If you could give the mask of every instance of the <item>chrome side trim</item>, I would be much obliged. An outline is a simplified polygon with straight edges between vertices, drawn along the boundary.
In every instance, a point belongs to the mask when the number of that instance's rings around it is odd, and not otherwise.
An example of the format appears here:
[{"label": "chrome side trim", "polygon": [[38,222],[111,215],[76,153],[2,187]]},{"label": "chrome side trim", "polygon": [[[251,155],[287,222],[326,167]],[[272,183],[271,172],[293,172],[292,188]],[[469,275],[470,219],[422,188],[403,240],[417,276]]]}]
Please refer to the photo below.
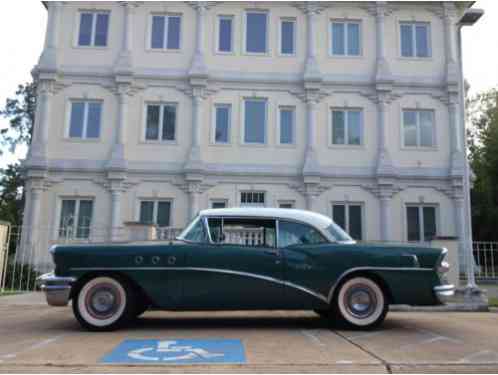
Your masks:
[{"label": "chrome side trim", "polygon": [[263,280],[296,289],[315,297],[327,303],[328,301],[327,297],[319,293],[300,285],[283,280],[267,276],[247,272],[224,269],[213,268],[191,267],[108,267],[104,268],[94,267],[79,267],[77,268],[71,268],[72,271],[86,271],[121,270],[162,270],[185,271],[211,272],[229,274],[254,278]]},{"label": "chrome side trim", "polygon": [[366,271],[370,270],[377,271],[426,271],[424,272],[431,271],[435,271],[431,268],[425,268],[403,267],[369,267],[358,267],[352,268],[342,273],[336,281],[331,287],[328,294],[327,303],[331,303],[335,291],[340,282],[348,275],[354,272],[359,271]]}]

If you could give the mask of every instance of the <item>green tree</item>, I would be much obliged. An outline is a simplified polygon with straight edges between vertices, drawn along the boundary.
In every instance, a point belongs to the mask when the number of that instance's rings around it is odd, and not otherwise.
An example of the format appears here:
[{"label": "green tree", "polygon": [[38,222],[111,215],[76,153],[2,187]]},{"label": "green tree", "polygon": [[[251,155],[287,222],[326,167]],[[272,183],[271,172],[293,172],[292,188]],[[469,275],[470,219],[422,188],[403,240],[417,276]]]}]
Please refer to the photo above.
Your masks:
[{"label": "green tree", "polygon": [[469,161],[475,177],[471,194],[473,229],[475,239],[482,241],[498,241],[498,232],[495,227],[498,222],[498,88],[495,88],[469,99],[467,103],[469,127],[468,135]]},{"label": "green tree", "polygon": [[[9,123],[8,127],[0,130],[0,156],[7,152],[14,153],[19,145],[30,145],[32,136],[35,116],[36,104],[36,86],[34,82],[28,83],[23,85],[19,85],[15,93],[15,97],[7,99],[4,109],[0,110],[0,116],[8,119]],[[24,183],[19,162],[15,162],[0,170],[0,220],[7,221],[14,225],[21,225],[22,219],[22,213],[24,205],[24,194],[23,189]]]}]

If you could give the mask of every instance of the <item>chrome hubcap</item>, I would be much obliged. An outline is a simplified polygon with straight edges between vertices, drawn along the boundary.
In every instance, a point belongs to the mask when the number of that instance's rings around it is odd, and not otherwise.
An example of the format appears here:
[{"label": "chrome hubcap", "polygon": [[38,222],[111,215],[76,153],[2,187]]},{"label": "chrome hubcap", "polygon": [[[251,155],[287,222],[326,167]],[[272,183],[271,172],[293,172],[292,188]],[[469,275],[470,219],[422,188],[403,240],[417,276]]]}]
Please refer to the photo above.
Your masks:
[{"label": "chrome hubcap", "polygon": [[85,302],[87,311],[96,319],[106,319],[114,315],[120,306],[121,301],[118,292],[113,285],[109,285],[97,285],[88,292]]},{"label": "chrome hubcap", "polygon": [[368,317],[374,312],[377,305],[377,300],[374,291],[365,285],[358,285],[350,288],[345,295],[345,305],[349,313],[353,316],[357,318],[363,319]]}]

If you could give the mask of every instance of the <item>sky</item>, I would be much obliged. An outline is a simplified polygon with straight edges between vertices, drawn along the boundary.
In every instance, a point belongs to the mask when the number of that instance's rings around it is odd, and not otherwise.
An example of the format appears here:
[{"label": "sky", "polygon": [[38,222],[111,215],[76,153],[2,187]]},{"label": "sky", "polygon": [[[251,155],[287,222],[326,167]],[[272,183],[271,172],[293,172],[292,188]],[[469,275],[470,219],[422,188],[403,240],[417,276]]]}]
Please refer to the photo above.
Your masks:
[{"label": "sky", "polygon": [[[8,97],[13,97],[18,84],[31,81],[30,71],[36,63],[43,47],[46,26],[47,12],[41,2],[37,0],[0,0],[0,44],[1,48],[0,63],[0,108],[3,108]],[[470,89],[472,94],[498,86],[498,0],[478,0],[473,7],[484,9],[485,14],[473,27],[465,27],[462,32],[464,76],[471,85]],[[6,151],[0,158],[0,168],[25,155],[26,149],[19,149],[14,156]],[[8,123],[4,118],[0,118],[0,129],[7,127]]]}]

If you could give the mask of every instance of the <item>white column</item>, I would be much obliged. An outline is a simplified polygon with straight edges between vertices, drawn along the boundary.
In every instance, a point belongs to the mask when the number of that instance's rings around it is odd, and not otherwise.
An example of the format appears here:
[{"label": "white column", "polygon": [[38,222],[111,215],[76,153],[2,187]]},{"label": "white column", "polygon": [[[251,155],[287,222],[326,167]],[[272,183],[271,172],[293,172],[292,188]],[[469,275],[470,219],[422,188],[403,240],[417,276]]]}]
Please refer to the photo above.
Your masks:
[{"label": "white column", "polygon": [[456,30],[455,26],[456,22],[456,11],[453,3],[449,2],[445,2],[443,5],[445,12],[444,16],[445,34],[445,44],[446,60],[448,64],[453,62],[455,65],[457,60],[456,55]]},{"label": "white column", "polygon": [[376,80],[380,81],[388,79],[391,79],[391,74],[388,62],[387,61],[385,51],[385,43],[384,39],[385,35],[385,18],[387,10],[387,6],[386,2],[377,2],[375,6],[376,26],[376,61],[377,65],[376,70]]},{"label": "white column", "polygon": [[[455,225],[456,223],[456,234],[459,239],[459,248],[458,246],[459,253],[459,257],[460,269],[464,269],[464,267],[468,264],[468,260],[466,256],[465,248],[466,240],[465,217],[465,211],[464,204],[465,202],[463,196],[458,195],[454,197]],[[473,262],[469,263],[473,265]]]},{"label": "white column", "polygon": [[117,98],[118,100],[118,110],[117,123],[115,129],[115,134],[114,143],[112,146],[112,150],[110,158],[107,165],[107,169],[121,170],[126,169],[127,163],[125,153],[126,135],[128,114],[129,98],[128,94],[129,90],[129,84],[123,84],[118,86]]},{"label": "white column", "polygon": [[40,81],[38,85],[38,95],[35,122],[33,132],[33,139],[30,148],[29,158],[31,165],[45,165],[47,156],[47,147],[50,117],[51,101],[52,96],[51,83],[47,81]]},{"label": "white column", "polygon": [[193,219],[198,212],[199,211],[200,203],[200,188],[199,183],[195,182],[190,182],[192,183],[188,183],[188,187],[189,207],[189,220]]},{"label": "white column", "polygon": [[111,192],[111,241],[115,241],[119,240],[120,236],[120,230],[122,225],[121,220],[121,198],[122,194],[121,190],[117,189],[113,189]]},{"label": "white column", "polygon": [[389,132],[388,121],[388,100],[386,96],[387,94],[379,94],[378,97],[377,111],[378,133],[378,143],[377,166],[377,176],[389,176],[394,174],[394,168],[388,147],[388,141],[387,141]]},{"label": "white column", "polygon": [[306,209],[310,211],[314,211],[315,199],[316,198],[314,194],[311,192],[307,192],[306,191],[305,196]]},{"label": "white column", "polygon": [[390,206],[391,200],[390,196],[386,195],[380,195],[380,233],[381,241],[389,241],[390,239],[389,230],[391,225],[390,214]]},{"label": "white column", "polygon": [[317,107],[317,103],[313,100],[308,100],[307,103],[307,146],[306,148],[307,152],[313,152],[316,147],[316,127]]},{"label": "white column", "polygon": [[316,57],[316,42],[317,20],[320,9],[317,5],[308,3],[304,10],[307,16],[307,55],[304,72],[304,80],[312,80],[321,79],[321,74]]},{"label": "white column", "polygon": [[46,3],[48,8],[47,26],[43,52],[42,53],[39,60],[39,67],[44,69],[49,70],[55,71],[57,64],[57,53],[56,53],[58,42],[59,31],[60,15],[61,3],[57,1],[51,1]]},{"label": "white column", "polygon": [[40,226],[41,198],[42,190],[40,187],[32,185],[30,189],[30,215],[28,227],[29,232],[27,244],[27,248],[23,249],[25,255],[31,254],[32,247],[36,245],[39,240]]},{"label": "white column", "polygon": [[117,61],[116,68],[117,73],[128,73],[132,71],[133,62],[132,59],[133,22],[134,9],[137,5],[136,3],[124,2],[123,1],[122,5],[124,9],[124,19],[122,37],[122,44],[120,53]]},{"label": "white column", "polygon": [[207,4],[203,2],[196,2],[193,6],[196,11],[196,31],[195,48],[194,57],[193,57],[189,74],[192,75],[203,75],[207,74],[207,70],[204,59],[205,39],[205,15],[207,8]]},{"label": "white column", "polygon": [[203,98],[199,95],[195,95],[192,100],[193,109],[192,116],[193,114],[192,123],[192,148],[200,148],[201,131],[202,111]]}]

